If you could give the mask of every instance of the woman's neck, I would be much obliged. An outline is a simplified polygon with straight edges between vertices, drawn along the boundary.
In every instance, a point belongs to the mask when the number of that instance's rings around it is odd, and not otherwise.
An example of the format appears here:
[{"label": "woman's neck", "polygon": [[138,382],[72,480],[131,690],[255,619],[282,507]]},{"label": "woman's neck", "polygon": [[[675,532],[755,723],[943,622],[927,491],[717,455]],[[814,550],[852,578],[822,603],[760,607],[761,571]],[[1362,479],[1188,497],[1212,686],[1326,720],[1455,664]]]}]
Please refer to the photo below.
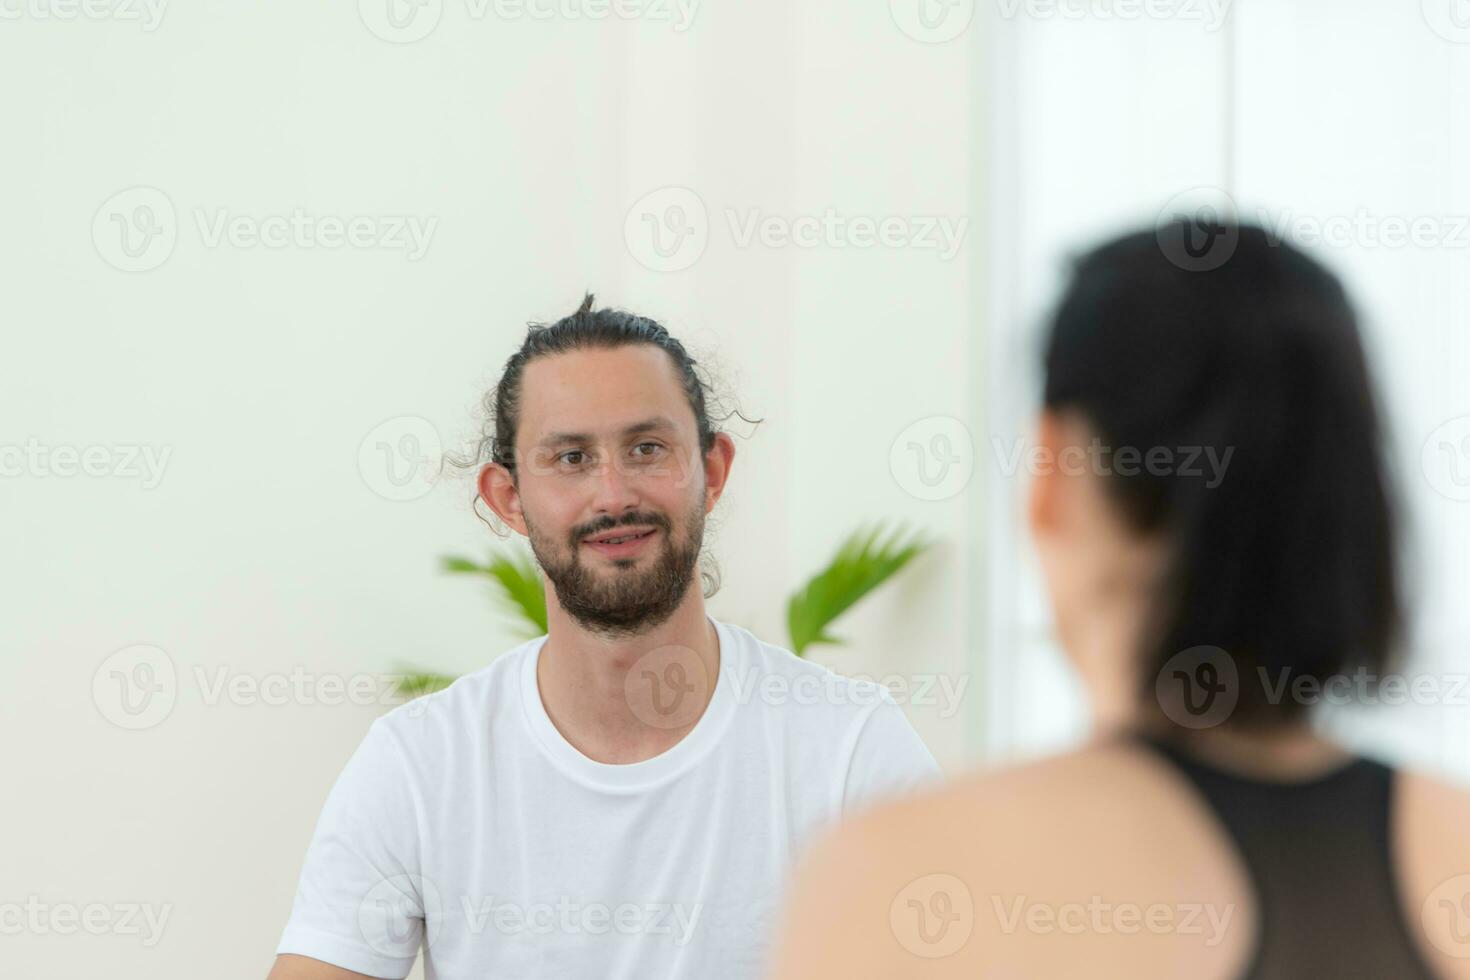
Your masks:
[{"label": "woman's neck", "polygon": [[1338,768],[1353,756],[1350,752],[1314,731],[1309,721],[1300,719],[1274,726],[1250,728],[1227,724],[1193,730],[1179,729],[1164,717],[1158,704],[1142,700],[1154,685],[1140,683],[1140,650],[1146,648],[1148,593],[1145,589],[1115,589],[1076,625],[1075,639],[1069,651],[1085,685],[1093,715],[1093,740],[1104,741],[1137,732],[1164,734],[1195,756],[1219,768],[1251,777],[1286,780],[1310,779]]},{"label": "woman's neck", "polygon": [[1239,775],[1268,780],[1292,781],[1316,778],[1339,768],[1352,758],[1352,753],[1314,731],[1305,721],[1269,729],[1238,729],[1225,725],[1190,732],[1177,743],[1185,750],[1202,761]]}]

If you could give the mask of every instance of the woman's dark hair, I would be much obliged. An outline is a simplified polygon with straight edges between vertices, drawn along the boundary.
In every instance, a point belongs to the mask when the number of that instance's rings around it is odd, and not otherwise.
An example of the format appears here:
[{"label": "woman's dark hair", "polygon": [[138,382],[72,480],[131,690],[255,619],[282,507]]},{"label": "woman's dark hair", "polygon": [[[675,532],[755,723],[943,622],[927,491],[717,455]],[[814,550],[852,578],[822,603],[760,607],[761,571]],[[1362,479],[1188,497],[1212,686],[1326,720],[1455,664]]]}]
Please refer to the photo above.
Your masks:
[{"label": "woman's dark hair", "polygon": [[[1252,225],[1178,223],[1112,240],[1077,259],[1046,344],[1044,402],[1050,410],[1077,410],[1108,449],[1166,447],[1180,463],[1192,449],[1211,449],[1228,462],[1221,479],[1179,468],[1164,475],[1133,466],[1134,476],[1108,472],[1105,485],[1127,523],[1138,532],[1162,534],[1168,553],[1146,637],[1140,682],[1151,704],[1160,673],[1175,655],[1204,645],[1226,651],[1236,671],[1240,694],[1228,721],[1246,727],[1267,727],[1300,719],[1305,699],[1293,696],[1293,685],[1360,671],[1371,681],[1390,665],[1402,626],[1394,506],[1386,469],[1381,422],[1353,309],[1337,278],[1310,257]],[[1171,254],[1168,244],[1201,234],[1230,255],[1203,271]]]}]

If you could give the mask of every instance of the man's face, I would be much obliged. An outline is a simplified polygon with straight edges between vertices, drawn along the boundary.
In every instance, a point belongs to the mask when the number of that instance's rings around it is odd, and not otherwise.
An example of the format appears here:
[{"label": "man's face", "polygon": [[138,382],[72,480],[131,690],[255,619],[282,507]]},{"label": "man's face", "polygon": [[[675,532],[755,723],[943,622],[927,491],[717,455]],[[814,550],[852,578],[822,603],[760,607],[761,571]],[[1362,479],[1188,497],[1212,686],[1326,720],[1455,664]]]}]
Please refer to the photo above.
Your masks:
[{"label": "man's face", "polygon": [[580,350],[534,360],[524,369],[516,447],[519,504],[533,552],[554,587],[559,604],[586,629],[614,636],[634,635],[661,623],[673,613],[696,577],[707,508],[704,476],[695,419],[668,355],[654,346],[642,344],[609,349]]}]

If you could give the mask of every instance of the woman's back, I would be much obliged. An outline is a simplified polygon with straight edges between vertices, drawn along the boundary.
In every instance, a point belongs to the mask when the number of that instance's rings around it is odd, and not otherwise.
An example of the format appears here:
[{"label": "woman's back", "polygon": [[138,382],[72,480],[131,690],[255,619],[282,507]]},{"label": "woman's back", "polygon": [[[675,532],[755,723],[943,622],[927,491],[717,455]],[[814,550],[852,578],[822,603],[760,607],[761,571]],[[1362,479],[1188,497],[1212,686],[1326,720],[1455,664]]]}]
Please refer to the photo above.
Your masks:
[{"label": "woman's back", "polygon": [[[1285,978],[1470,978],[1470,794],[1418,775],[1389,770],[1365,760],[1332,763],[1330,772],[1266,776],[1241,774],[1144,740],[1120,740],[1023,767],[960,781],[943,790],[881,810],[849,826],[819,848],[789,902],[802,940],[782,958],[781,980],[817,977],[1188,977],[1200,980],[1281,980]],[[825,946],[826,952],[804,964],[799,958]]]},{"label": "woman's back", "polygon": [[[794,894],[781,977],[1187,977],[1208,980],[1470,977],[1470,797],[1464,792],[1350,757],[1313,733],[1313,692],[1394,675],[1406,650],[1395,496],[1379,408],[1353,307],[1340,281],[1322,264],[1257,227],[1183,221],[1114,238],[1079,257],[1052,319],[1043,353],[1044,383],[1034,440],[1043,461],[1029,477],[1026,518],[1054,615],[1056,638],[1085,689],[1095,734],[1089,748],[1003,773],[972,778],[939,793],[874,814],[818,851]],[[1203,270],[1174,263],[1175,246],[1204,234],[1233,240],[1228,260]],[[1218,474],[1167,465],[1186,446],[1222,461]]]},{"label": "woman's back", "polygon": [[1208,807],[1249,878],[1254,937],[1244,977],[1248,980],[1286,980],[1313,975],[1383,977],[1424,980],[1435,976],[1418,936],[1429,939],[1413,912],[1417,908],[1430,917],[1442,911],[1404,898],[1419,889],[1411,866],[1400,867],[1399,819],[1413,817],[1423,806],[1423,786],[1379,762],[1361,757],[1349,758],[1326,770],[1284,779],[1244,773],[1205,760],[1182,745],[1153,739],[1142,741],[1188,783]]},{"label": "woman's back", "polygon": [[[1285,977],[1470,979],[1470,794],[1416,774],[1383,770],[1367,760],[1308,776],[1246,776],[1184,757],[1173,758],[1140,739],[1122,739],[1030,765],[964,780],[925,796],[884,808],[848,826],[818,849],[789,899],[802,942],[786,944],[779,978],[799,977],[1189,977],[1193,980],[1274,980]],[[1390,776],[1394,807],[1379,841],[1372,812],[1310,813],[1332,801],[1372,804],[1378,774]],[[1182,764],[1195,766],[1199,775],[1245,791],[1224,819]],[[1274,827],[1264,808],[1294,799],[1305,804]],[[1225,821],[1251,827],[1253,849],[1244,852]],[[1289,868],[1264,867],[1256,861],[1267,852],[1285,856]],[[1320,931],[1308,937],[1294,931],[1303,922]]]}]

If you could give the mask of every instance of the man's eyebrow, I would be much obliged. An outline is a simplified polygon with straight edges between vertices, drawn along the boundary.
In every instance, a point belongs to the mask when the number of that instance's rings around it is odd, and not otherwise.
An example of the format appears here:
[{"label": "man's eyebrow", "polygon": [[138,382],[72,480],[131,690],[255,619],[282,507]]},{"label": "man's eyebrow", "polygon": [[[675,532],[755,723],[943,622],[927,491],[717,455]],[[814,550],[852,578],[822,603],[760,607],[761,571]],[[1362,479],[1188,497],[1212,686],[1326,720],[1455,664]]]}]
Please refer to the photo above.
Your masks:
[{"label": "man's eyebrow", "polygon": [[[655,417],[626,426],[621,432],[624,437],[658,431],[672,431],[675,427],[671,421],[663,417]],[[589,433],[551,433],[542,439],[538,445],[548,447],[570,443],[582,443],[594,441],[596,437]]]}]

